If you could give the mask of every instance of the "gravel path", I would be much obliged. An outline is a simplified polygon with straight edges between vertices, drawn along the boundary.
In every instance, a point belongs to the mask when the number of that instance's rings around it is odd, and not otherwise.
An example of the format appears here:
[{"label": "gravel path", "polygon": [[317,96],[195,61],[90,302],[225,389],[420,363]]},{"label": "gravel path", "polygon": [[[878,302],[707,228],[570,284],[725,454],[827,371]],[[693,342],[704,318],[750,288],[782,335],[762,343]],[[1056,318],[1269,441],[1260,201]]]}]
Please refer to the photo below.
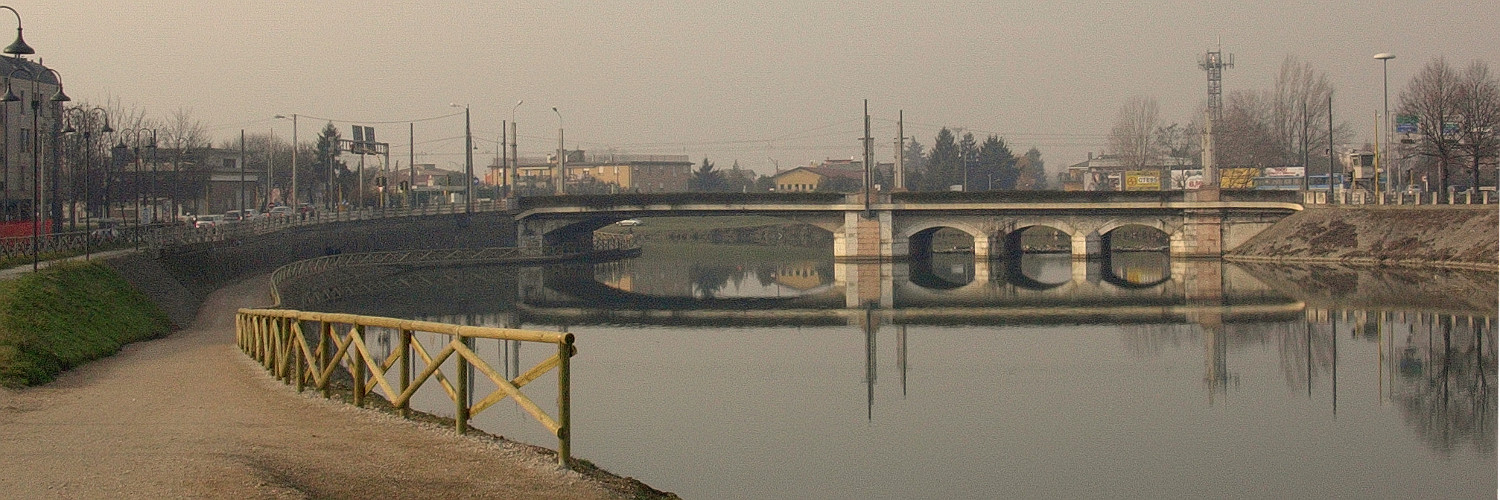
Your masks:
[{"label": "gravel path", "polygon": [[212,294],[191,326],[164,339],[132,344],[117,355],[68,372],[49,385],[17,391],[0,389],[0,497],[22,498],[619,498],[597,482],[556,467],[555,463],[522,446],[489,441],[302,394],[274,380],[234,347],[233,314],[237,308],[267,304],[265,276],[231,285]]}]

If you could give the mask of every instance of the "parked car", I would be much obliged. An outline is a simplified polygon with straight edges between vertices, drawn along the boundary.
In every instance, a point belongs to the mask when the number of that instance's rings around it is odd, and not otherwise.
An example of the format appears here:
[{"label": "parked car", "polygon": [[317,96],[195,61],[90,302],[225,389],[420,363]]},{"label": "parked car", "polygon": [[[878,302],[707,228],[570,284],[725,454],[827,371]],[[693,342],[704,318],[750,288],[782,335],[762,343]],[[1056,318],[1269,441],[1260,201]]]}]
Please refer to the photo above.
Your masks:
[{"label": "parked car", "polygon": [[206,215],[197,217],[194,223],[194,228],[205,228],[217,226],[226,223],[226,216],[222,215]]}]

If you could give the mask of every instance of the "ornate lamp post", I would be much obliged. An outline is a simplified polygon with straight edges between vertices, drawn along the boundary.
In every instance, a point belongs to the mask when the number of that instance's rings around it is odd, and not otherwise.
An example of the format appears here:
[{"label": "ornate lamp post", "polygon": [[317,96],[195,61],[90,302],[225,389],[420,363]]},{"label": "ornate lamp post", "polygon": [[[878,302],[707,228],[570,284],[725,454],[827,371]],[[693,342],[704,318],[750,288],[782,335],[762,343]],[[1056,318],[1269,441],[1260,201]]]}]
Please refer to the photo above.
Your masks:
[{"label": "ornate lamp post", "polygon": [[[85,226],[85,256],[88,260],[91,256],[91,217],[89,209],[92,200],[91,189],[92,153],[95,149],[93,139],[93,125],[88,119],[91,114],[97,111],[102,118],[102,126],[99,131],[103,134],[115,132],[109,124],[108,112],[103,108],[97,106],[91,109],[75,108],[65,110],[83,116],[78,125],[82,126],[84,157],[83,168],[80,175],[75,172],[75,176],[81,176],[83,188],[83,207]],[[66,133],[79,132],[71,122],[62,132]]]},{"label": "ornate lamp post", "polygon": [[[18,102],[22,99],[15,95],[9,79],[19,73],[24,74],[32,83],[32,98],[30,102],[32,110],[31,146],[32,156],[32,189],[31,208],[33,227],[32,250],[34,271],[39,268],[39,251],[40,227],[43,221],[41,217],[42,183],[40,150],[41,144],[38,128],[42,105],[39,97],[41,77],[24,67],[16,67],[7,77],[6,91],[0,101],[9,102]],[[54,102],[62,102],[70,100],[63,92],[60,77],[54,70],[42,68],[53,76],[58,86],[58,91],[49,99]],[[25,44],[18,38],[18,43]]]}]

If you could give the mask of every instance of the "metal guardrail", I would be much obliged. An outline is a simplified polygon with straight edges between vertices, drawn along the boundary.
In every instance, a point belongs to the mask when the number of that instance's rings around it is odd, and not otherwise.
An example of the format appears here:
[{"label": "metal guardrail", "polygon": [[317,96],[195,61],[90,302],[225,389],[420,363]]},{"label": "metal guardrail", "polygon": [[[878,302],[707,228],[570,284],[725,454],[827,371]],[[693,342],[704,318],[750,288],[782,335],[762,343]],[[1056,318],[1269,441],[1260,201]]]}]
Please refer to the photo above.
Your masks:
[{"label": "metal guardrail", "polygon": [[[299,393],[310,385],[331,398],[330,383],[336,370],[346,370],[352,381],[353,404],[363,407],[366,397],[379,391],[385,399],[405,416],[410,416],[411,397],[427,382],[435,379],[455,405],[455,430],[461,434],[467,432],[470,418],[509,397],[559,439],[558,460],[563,469],[571,466],[570,411],[570,358],[576,354],[573,335],[568,333],[457,325],[382,317],[272,309],[240,309],[236,318],[236,337],[239,347],[278,379],[295,386]],[[516,377],[508,380],[473,351],[473,339],[490,339],[555,344],[559,352]],[[554,419],[520,390],[555,368],[558,382],[557,415]],[[399,332],[399,347],[381,359],[366,344],[366,328],[387,328]],[[497,388],[472,404],[470,390],[472,371],[484,375]],[[434,355],[413,333],[424,332],[450,337]],[[316,344],[309,343],[303,323],[316,324]],[[441,367],[450,357],[455,361],[451,381]],[[396,382],[389,380],[389,371],[398,370]]]}]

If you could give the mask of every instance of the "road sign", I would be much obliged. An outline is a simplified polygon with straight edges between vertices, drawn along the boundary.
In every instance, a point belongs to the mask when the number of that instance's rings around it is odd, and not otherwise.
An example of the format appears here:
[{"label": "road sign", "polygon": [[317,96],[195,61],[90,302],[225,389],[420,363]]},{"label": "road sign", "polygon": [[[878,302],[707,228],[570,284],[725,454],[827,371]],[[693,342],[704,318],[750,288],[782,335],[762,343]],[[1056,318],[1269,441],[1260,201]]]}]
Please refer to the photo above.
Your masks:
[{"label": "road sign", "polygon": [[1396,118],[1396,122],[1395,129],[1397,133],[1407,134],[1416,133],[1418,129],[1418,117],[1415,115],[1398,115]]}]

